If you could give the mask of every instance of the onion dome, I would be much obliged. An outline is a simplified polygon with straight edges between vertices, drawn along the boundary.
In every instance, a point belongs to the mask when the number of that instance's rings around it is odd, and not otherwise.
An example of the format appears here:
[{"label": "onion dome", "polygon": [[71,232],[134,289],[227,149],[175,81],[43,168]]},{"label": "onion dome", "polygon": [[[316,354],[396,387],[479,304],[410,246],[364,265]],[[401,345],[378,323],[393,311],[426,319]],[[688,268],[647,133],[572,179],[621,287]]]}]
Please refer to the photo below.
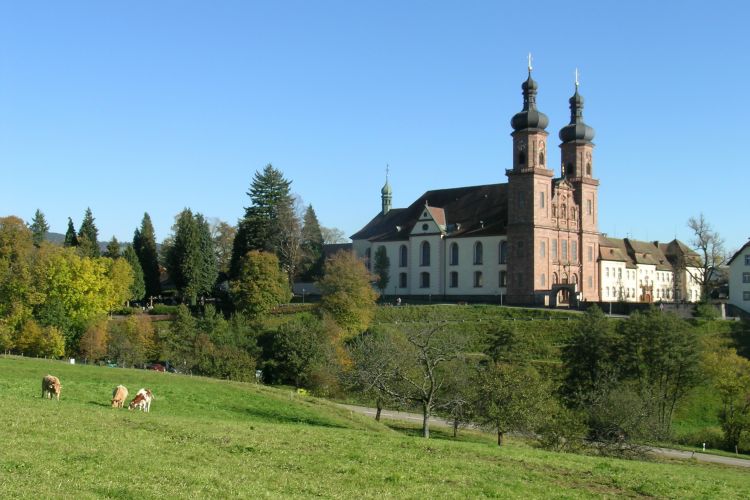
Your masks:
[{"label": "onion dome", "polygon": [[571,114],[571,120],[569,124],[561,129],[559,133],[560,140],[564,143],[578,141],[590,142],[594,137],[595,133],[593,128],[584,123],[582,111],[584,106],[584,99],[578,92],[578,84],[576,84],[576,89],[574,95],[569,99]]},{"label": "onion dome", "polygon": [[388,180],[386,180],[386,182],[382,189],[381,190],[381,194],[384,195],[391,195],[392,193],[392,189],[390,185]]},{"label": "onion dome", "polygon": [[538,88],[538,84],[531,78],[531,70],[529,70],[529,75],[526,81],[522,84],[522,88],[524,99],[524,103],[522,111],[514,115],[511,120],[511,126],[516,131],[527,129],[537,129],[544,130],[547,126],[549,122],[548,117],[543,113],[537,110],[536,105],[536,96]]}]

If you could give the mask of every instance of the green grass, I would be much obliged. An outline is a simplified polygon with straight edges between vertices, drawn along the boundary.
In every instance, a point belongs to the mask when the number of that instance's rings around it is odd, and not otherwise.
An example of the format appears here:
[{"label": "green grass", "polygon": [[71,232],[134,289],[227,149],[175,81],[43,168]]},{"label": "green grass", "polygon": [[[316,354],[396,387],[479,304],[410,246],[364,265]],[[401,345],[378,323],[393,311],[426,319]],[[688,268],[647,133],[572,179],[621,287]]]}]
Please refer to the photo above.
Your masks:
[{"label": "green grass", "polygon": [[[322,401],[294,396],[291,392],[252,385],[145,371],[88,366],[73,366],[51,361],[0,357],[0,428],[4,429],[0,457],[0,491],[5,498],[253,497],[397,498],[554,497],[577,498],[606,496],[709,497],[738,498],[750,496],[750,473],[745,470],[693,463],[640,462],[545,452],[513,439],[504,448],[495,447],[490,436],[462,432],[460,440],[452,440],[448,430],[436,430],[435,439],[425,440],[411,436],[408,427],[395,430]],[[122,382],[133,393],[140,387],[150,387],[156,396],[150,414],[109,408],[112,387]],[[60,402],[41,399],[41,378],[48,373],[60,376],[63,386]]]}]

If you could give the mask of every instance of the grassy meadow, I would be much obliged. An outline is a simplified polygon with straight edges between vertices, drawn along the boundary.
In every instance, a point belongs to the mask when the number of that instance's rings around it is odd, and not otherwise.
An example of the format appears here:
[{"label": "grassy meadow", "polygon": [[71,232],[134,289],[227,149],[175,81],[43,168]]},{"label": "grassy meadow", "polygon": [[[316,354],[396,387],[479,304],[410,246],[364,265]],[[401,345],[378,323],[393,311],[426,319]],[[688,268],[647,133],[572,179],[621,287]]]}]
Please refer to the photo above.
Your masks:
[{"label": "grassy meadow", "polygon": [[[431,440],[414,437],[408,428],[390,428],[317,399],[293,396],[289,390],[140,370],[71,365],[54,361],[0,357],[0,424],[3,439],[0,454],[0,491],[5,498],[263,497],[396,498],[558,497],[571,498],[622,496],[750,498],[750,470],[688,462],[642,462],[545,452],[513,439],[503,448],[496,447],[491,436],[466,433],[457,441],[438,431]],[[113,386],[124,383],[132,395],[141,387],[149,387],[156,397],[149,414],[108,407]],[[47,372],[60,377],[63,387],[60,402],[41,399],[41,379]]]}]

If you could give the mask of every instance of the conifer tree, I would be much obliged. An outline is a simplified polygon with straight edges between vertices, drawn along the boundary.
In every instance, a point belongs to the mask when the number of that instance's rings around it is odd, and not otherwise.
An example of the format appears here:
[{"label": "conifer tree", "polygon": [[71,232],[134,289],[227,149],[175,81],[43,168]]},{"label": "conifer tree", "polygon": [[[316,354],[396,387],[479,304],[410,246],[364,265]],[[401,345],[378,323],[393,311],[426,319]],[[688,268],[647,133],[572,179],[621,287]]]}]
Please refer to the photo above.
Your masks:
[{"label": "conifer tree", "polygon": [[291,181],[286,180],[281,172],[269,164],[262,171],[255,173],[250,189],[247,193],[251,200],[251,205],[245,209],[245,216],[239,221],[238,230],[233,247],[231,266],[231,275],[236,277],[239,272],[240,259],[250,250],[256,250],[272,252],[279,255],[280,230],[278,220],[279,206],[292,207],[292,198],[290,192]]},{"label": "conifer tree", "polygon": [[35,246],[39,247],[43,241],[44,241],[49,230],[49,226],[44,215],[41,210],[37,209],[31,223],[28,227],[31,229],[33,237],[33,242]]},{"label": "conifer tree", "polygon": [[78,239],[81,255],[89,257],[96,257],[100,256],[100,250],[98,244],[98,231],[94,223],[94,218],[91,209],[87,208],[81,225],[78,232]]},{"label": "conifer tree", "polygon": [[185,209],[178,215],[174,228],[174,239],[167,253],[167,268],[182,297],[194,305],[198,297],[210,294],[217,276],[215,251],[208,224],[201,214],[194,215],[190,209]]},{"label": "conifer tree", "polygon": [[72,219],[69,216],[68,221],[68,225],[64,240],[63,247],[77,247],[79,243],[78,244],[78,239]]},{"label": "conifer tree", "polygon": [[317,217],[312,205],[308,205],[303,218],[302,237],[301,248],[302,246],[302,260],[300,266],[300,274],[303,281],[313,281],[321,277],[324,260],[323,251],[323,237]]},{"label": "conifer tree", "polygon": [[140,261],[145,283],[146,297],[159,295],[160,291],[160,277],[157,248],[154,230],[151,219],[148,213],[144,213],[140,229],[136,229],[133,241],[133,247],[137,256]]},{"label": "conifer tree", "polygon": [[106,249],[104,256],[114,259],[120,257],[120,243],[114,235],[109,242]]},{"label": "conifer tree", "polygon": [[145,289],[144,274],[139,260],[132,245],[127,245],[123,253],[123,257],[130,265],[133,271],[133,283],[131,286],[131,294],[130,296],[131,300],[139,301],[143,299],[146,291]]}]

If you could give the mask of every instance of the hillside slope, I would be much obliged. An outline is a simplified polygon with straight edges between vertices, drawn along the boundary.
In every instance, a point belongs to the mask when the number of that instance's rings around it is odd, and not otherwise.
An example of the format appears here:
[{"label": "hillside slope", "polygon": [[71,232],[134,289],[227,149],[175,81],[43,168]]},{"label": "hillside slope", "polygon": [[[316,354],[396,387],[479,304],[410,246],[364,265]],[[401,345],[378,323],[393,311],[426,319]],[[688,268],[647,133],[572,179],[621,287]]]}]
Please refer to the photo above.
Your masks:
[{"label": "hillside slope", "polygon": [[[684,463],[649,463],[550,453],[516,443],[500,449],[487,442],[464,442],[436,439],[424,440],[398,434],[378,424],[318,400],[295,397],[287,390],[145,371],[69,365],[51,361],[0,357],[0,425],[4,431],[0,467],[0,489],[7,498],[91,497],[283,497],[370,498],[386,496],[407,497],[530,497],[565,496],[571,498],[607,495],[680,497],[705,496],[730,498],[750,496],[750,474],[730,468]],[[133,393],[141,387],[150,387],[156,396],[149,414],[109,408],[111,389],[121,382]],[[49,372],[60,377],[63,387],[60,402],[41,399],[41,378]]]}]

